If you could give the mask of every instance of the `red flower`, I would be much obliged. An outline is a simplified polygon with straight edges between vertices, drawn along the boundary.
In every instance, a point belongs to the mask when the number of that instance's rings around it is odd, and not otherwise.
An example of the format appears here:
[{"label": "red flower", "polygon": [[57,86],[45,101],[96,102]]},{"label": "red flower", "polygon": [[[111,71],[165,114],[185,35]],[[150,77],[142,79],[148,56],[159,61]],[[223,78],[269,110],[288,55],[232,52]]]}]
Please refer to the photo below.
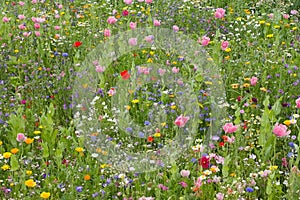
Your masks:
[{"label": "red flower", "polygon": [[208,156],[204,156],[200,159],[199,160],[199,164],[203,167],[201,168],[208,169],[209,168],[210,162],[209,163],[210,160]]},{"label": "red flower", "polygon": [[123,80],[126,80],[130,78],[130,75],[127,70],[125,70],[120,73],[122,77]]},{"label": "red flower", "polygon": [[149,141],[147,142],[153,142],[154,140],[155,139],[151,136],[149,136],[147,140]]},{"label": "red flower", "polygon": [[76,41],[73,45],[74,47],[78,47],[82,45],[82,42],[78,41]]},{"label": "red flower", "polygon": [[224,146],[224,142],[219,142],[219,146],[221,147]]}]

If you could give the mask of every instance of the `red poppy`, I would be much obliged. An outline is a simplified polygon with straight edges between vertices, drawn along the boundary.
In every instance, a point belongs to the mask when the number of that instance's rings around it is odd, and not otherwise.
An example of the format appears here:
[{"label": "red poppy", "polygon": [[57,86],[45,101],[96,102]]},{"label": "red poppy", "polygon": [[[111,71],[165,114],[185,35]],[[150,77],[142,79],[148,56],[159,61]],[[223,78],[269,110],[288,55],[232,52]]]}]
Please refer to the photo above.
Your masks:
[{"label": "red poppy", "polygon": [[130,75],[127,70],[125,70],[120,73],[122,77],[123,80],[126,80],[130,78]]},{"label": "red poppy", "polygon": [[203,167],[201,168],[208,169],[209,168],[210,162],[209,163],[210,160],[208,156],[204,156],[200,159],[199,160],[199,164]]},{"label": "red poppy", "polygon": [[219,142],[219,146],[221,147],[224,146],[224,142]]},{"label": "red poppy", "polygon": [[78,41],[76,41],[73,45],[74,47],[78,47],[82,45],[82,42]]},{"label": "red poppy", "polygon": [[153,142],[154,140],[155,139],[151,136],[149,136],[147,140],[149,141],[147,142]]}]

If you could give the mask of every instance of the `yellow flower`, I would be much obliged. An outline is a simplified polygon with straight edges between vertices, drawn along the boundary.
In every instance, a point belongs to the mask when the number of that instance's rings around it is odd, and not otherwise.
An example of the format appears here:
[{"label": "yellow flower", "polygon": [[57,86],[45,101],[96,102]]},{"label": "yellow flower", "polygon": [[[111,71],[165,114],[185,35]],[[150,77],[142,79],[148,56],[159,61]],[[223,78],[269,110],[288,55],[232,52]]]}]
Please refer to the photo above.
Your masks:
[{"label": "yellow flower", "polygon": [[149,53],[152,57],[153,56],[155,52],[154,51],[150,51]]},{"label": "yellow flower", "polygon": [[131,108],[131,106],[127,105],[126,108],[128,110],[132,109]]},{"label": "yellow flower", "polygon": [[40,196],[41,198],[46,199],[50,197],[50,192],[42,192]]},{"label": "yellow flower", "polygon": [[0,139],[0,147],[3,143]]},{"label": "yellow flower", "polygon": [[225,59],[228,60],[230,59],[230,56],[226,56]]},{"label": "yellow flower", "polygon": [[239,86],[239,84],[231,84],[231,86],[233,89],[237,89]]},{"label": "yellow flower", "polygon": [[18,53],[20,51],[18,50],[14,50],[15,53]]},{"label": "yellow flower", "polygon": [[175,110],[173,109],[176,109],[177,106],[176,105],[172,105],[171,108],[171,109]]},{"label": "yellow flower", "polygon": [[10,166],[6,164],[7,165],[4,165],[0,168],[4,171],[11,169],[10,168]]},{"label": "yellow flower", "polygon": [[26,144],[30,144],[33,143],[34,139],[35,138],[26,138],[25,142]]},{"label": "yellow flower", "polygon": [[246,84],[243,84],[244,89],[245,88],[250,87],[250,84],[248,83],[244,83]]},{"label": "yellow flower", "polygon": [[37,130],[32,133],[36,134],[40,134],[42,132],[38,130]]},{"label": "yellow flower", "polygon": [[8,152],[4,152],[6,153],[3,153],[3,157],[7,159],[11,157],[12,153]]},{"label": "yellow flower", "polygon": [[269,170],[273,171],[277,169],[279,167],[277,166],[269,166]]},{"label": "yellow flower", "polygon": [[30,170],[26,170],[26,174],[30,176],[32,173],[32,171]]},{"label": "yellow flower", "polygon": [[235,177],[236,175],[234,172],[230,174],[231,177]]},{"label": "yellow flower", "polygon": [[250,78],[244,78],[244,81],[250,81]]},{"label": "yellow flower", "polygon": [[135,99],[130,102],[134,103],[138,103],[140,101],[137,99]]},{"label": "yellow flower", "polygon": [[267,89],[263,87],[259,89],[262,91],[265,92],[267,91]]},{"label": "yellow flower", "polygon": [[36,182],[32,179],[28,179],[30,180],[25,181],[25,185],[28,187],[31,187],[32,188],[36,186]]},{"label": "yellow flower", "polygon": [[162,135],[160,133],[156,133],[155,132],[154,137],[160,137]]},{"label": "yellow flower", "polygon": [[166,126],[166,122],[164,122],[160,124],[162,125],[160,126],[164,126],[162,127]]},{"label": "yellow flower", "polygon": [[296,124],[297,121],[294,119],[290,120],[285,120],[283,123],[288,126],[292,124]]},{"label": "yellow flower", "polygon": [[231,48],[227,48],[226,47],[225,52],[230,52],[231,50]]},{"label": "yellow flower", "polygon": [[265,24],[265,22],[266,21],[263,20],[259,21],[259,24]]},{"label": "yellow flower", "polygon": [[216,172],[220,171],[218,167],[216,166],[212,166],[210,169],[211,172]]},{"label": "yellow flower", "polygon": [[178,63],[175,61],[173,61],[172,64],[175,65]]},{"label": "yellow flower", "polygon": [[75,150],[80,153],[84,151],[85,150],[81,147],[77,147]]},{"label": "yellow flower", "polygon": [[147,63],[152,63],[153,61],[150,57],[147,61]]},{"label": "yellow flower", "polygon": [[292,30],[297,30],[297,27],[293,27]]},{"label": "yellow flower", "polygon": [[13,148],[12,150],[11,148],[11,153],[14,154],[18,153],[19,151],[19,149],[17,148]]}]

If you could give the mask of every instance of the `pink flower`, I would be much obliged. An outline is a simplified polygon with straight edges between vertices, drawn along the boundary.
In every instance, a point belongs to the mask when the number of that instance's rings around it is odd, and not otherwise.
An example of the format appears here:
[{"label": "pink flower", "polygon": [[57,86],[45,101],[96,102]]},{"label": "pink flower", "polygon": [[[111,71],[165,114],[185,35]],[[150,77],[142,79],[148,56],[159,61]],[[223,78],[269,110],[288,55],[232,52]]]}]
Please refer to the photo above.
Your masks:
[{"label": "pink flower", "polygon": [[207,46],[209,44],[210,40],[210,38],[205,36],[203,36],[201,42],[202,46]]},{"label": "pink flower", "polygon": [[4,17],[3,17],[2,21],[5,22],[5,23],[10,21],[10,18]]},{"label": "pink flower", "polygon": [[173,73],[178,73],[180,69],[175,67],[173,67],[172,70]]},{"label": "pink flower", "polygon": [[273,128],[273,133],[278,137],[283,137],[289,135],[291,131],[289,131],[291,130],[287,131],[287,126],[285,126],[285,125],[276,123],[274,129]]},{"label": "pink flower", "polygon": [[19,4],[20,6],[24,6],[25,4],[25,2],[20,1]]},{"label": "pink flower", "polygon": [[19,142],[22,142],[26,140],[26,136],[22,133],[18,133],[16,140]]},{"label": "pink flower", "polygon": [[154,20],[153,24],[155,25],[153,26],[160,26],[161,25],[159,20]]},{"label": "pink flower", "polygon": [[254,86],[257,84],[258,78],[253,76],[250,80],[250,84]]},{"label": "pink flower", "polygon": [[96,68],[96,72],[101,73],[105,71],[105,67],[97,65]]},{"label": "pink flower", "polygon": [[223,18],[225,14],[226,11],[222,8],[217,8],[215,13],[215,17],[218,18]]},{"label": "pink flower", "polygon": [[289,17],[289,15],[287,14],[283,14],[283,18],[286,19],[290,18]]},{"label": "pink flower", "polygon": [[228,48],[229,42],[227,41],[222,41],[221,45],[221,49],[224,50],[226,50]]},{"label": "pink flower", "polygon": [[31,33],[29,32],[24,32],[23,35],[25,37],[27,37],[31,35]]},{"label": "pink flower", "polygon": [[18,18],[21,20],[25,19],[25,16],[23,15],[18,15]]},{"label": "pink flower", "polygon": [[35,35],[38,37],[42,35],[41,34],[39,31],[35,31]]},{"label": "pink flower", "polygon": [[273,19],[274,15],[275,14],[271,13],[267,16],[269,16],[269,18]]},{"label": "pink flower", "polygon": [[147,36],[145,37],[145,41],[149,43],[152,43],[154,39],[154,36],[152,35]]},{"label": "pink flower", "polygon": [[137,44],[137,38],[131,38],[128,40],[128,44],[131,46],[136,46]]},{"label": "pink flower", "polygon": [[299,108],[300,108],[300,96],[296,101],[296,107]]},{"label": "pink flower", "polygon": [[132,0],[124,0],[124,3],[129,5],[132,4]]},{"label": "pink flower", "polygon": [[62,9],[63,7],[63,5],[59,4],[58,7],[58,9]]},{"label": "pink flower", "polygon": [[297,15],[298,13],[298,11],[296,10],[292,10],[289,12],[293,15]]},{"label": "pink flower", "polygon": [[178,183],[184,188],[186,188],[188,186],[187,183],[186,183],[183,181]]},{"label": "pink flower", "polygon": [[175,123],[178,127],[184,127],[187,122],[189,119],[189,117],[185,117],[181,114],[180,116],[176,118]]},{"label": "pink flower", "polygon": [[55,31],[56,30],[60,30],[60,26],[54,26]]},{"label": "pink flower", "polygon": [[223,200],[224,198],[224,194],[222,193],[217,193],[216,196],[217,200]]},{"label": "pink flower", "polygon": [[55,16],[56,19],[60,18],[60,16],[61,15],[57,14]]},{"label": "pink flower", "polygon": [[113,24],[118,20],[114,17],[112,16],[107,19],[107,23],[112,24]]},{"label": "pink flower", "polygon": [[105,29],[103,33],[105,37],[110,37],[111,35],[111,33],[109,29]]},{"label": "pink flower", "polygon": [[196,188],[200,188],[202,186],[202,182],[201,177],[198,177],[197,182],[196,180],[194,184]]},{"label": "pink flower", "polygon": [[35,29],[39,29],[40,28],[40,24],[39,23],[35,23],[34,26]]},{"label": "pink flower", "polygon": [[26,26],[22,24],[18,26],[19,29],[23,30],[27,27]]},{"label": "pink flower", "polygon": [[190,175],[190,171],[188,170],[181,170],[180,174],[181,174],[182,177],[188,177]]},{"label": "pink flower", "polygon": [[234,126],[233,123],[227,123],[223,126],[223,131],[224,129],[225,133],[233,133],[237,131],[238,126]]},{"label": "pink flower", "polygon": [[137,24],[134,22],[130,22],[130,29],[133,30],[135,29]]},{"label": "pink flower", "polygon": [[175,25],[171,28],[173,28],[173,31],[178,32],[179,31],[179,27]]},{"label": "pink flower", "polygon": [[165,75],[166,70],[161,68],[159,68],[158,71],[158,72],[161,77],[164,73]]},{"label": "pink flower", "polygon": [[152,3],[153,0],[146,0],[144,1],[148,4]]},{"label": "pink flower", "polygon": [[39,1],[37,0],[32,0],[31,3],[33,4],[35,4]]}]

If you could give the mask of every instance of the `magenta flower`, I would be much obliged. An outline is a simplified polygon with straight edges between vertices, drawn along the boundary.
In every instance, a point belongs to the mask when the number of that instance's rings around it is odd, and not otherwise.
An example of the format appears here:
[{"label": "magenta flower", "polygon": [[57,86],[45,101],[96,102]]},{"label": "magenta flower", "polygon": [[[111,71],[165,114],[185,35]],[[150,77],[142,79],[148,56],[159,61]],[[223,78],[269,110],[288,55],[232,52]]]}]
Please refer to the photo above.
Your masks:
[{"label": "magenta flower", "polygon": [[225,12],[227,12],[222,8],[217,8],[215,13],[215,17],[218,18],[223,18],[225,16]]},{"label": "magenta flower", "polygon": [[109,29],[105,29],[103,33],[105,37],[110,37],[111,35],[111,31]]},{"label": "magenta flower", "polygon": [[258,78],[253,76],[250,80],[250,84],[254,86],[257,84]]},{"label": "magenta flower", "polygon": [[134,22],[130,22],[130,26],[129,24],[131,30],[134,30],[135,29],[137,24]]},{"label": "magenta flower", "polygon": [[154,20],[153,22],[154,26],[160,26],[161,25],[159,20]]},{"label": "magenta flower", "polygon": [[22,133],[18,133],[16,140],[19,142],[22,142],[26,140],[26,136]]},{"label": "magenta flower", "polygon": [[185,188],[189,185],[183,181],[178,183],[184,188]]},{"label": "magenta flower", "polygon": [[107,19],[107,23],[112,24],[113,24],[118,20],[114,17],[112,16]]},{"label": "magenta flower", "polygon": [[228,48],[229,42],[227,41],[222,41],[221,45],[221,49],[224,50],[226,50]]},{"label": "magenta flower", "polygon": [[300,99],[299,97],[296,101],[296,107],[299,108],[300,108]]},{"label": "magenta flower", "polygon": [[189,117],[185,117],[181,114],[180,116],[176,118],[175,123],[178,127],[184,127],[187,122],[189,119]]},{"label": "magenta flower", "polygon": [[224,129],[225,133],[233,133],[237,131],[238,126],[234,126],[233,123],[227,123],[223,126],[223,131]]},{"label": "magenta flower", "polygon": [[[202,46],[207,46],[209,44],[210,40],[210,38],[205,36],[203,36],[201,42]],[[200,44],[200,39],[198,41]]]},{"label": "magenta flower", "polygon": [[278,137],[283,137],[288,135],[292,132],[289,130],[288,132],[287,127],[286,125],[285,127],[285,125],[276,123],[274,129],[273,128],[273,133]]},{"label": "magenta flower", "polygon": [[4,17],[3,17],[2,21],[5,22],[5,23],[10,21],[10,18]]}]

